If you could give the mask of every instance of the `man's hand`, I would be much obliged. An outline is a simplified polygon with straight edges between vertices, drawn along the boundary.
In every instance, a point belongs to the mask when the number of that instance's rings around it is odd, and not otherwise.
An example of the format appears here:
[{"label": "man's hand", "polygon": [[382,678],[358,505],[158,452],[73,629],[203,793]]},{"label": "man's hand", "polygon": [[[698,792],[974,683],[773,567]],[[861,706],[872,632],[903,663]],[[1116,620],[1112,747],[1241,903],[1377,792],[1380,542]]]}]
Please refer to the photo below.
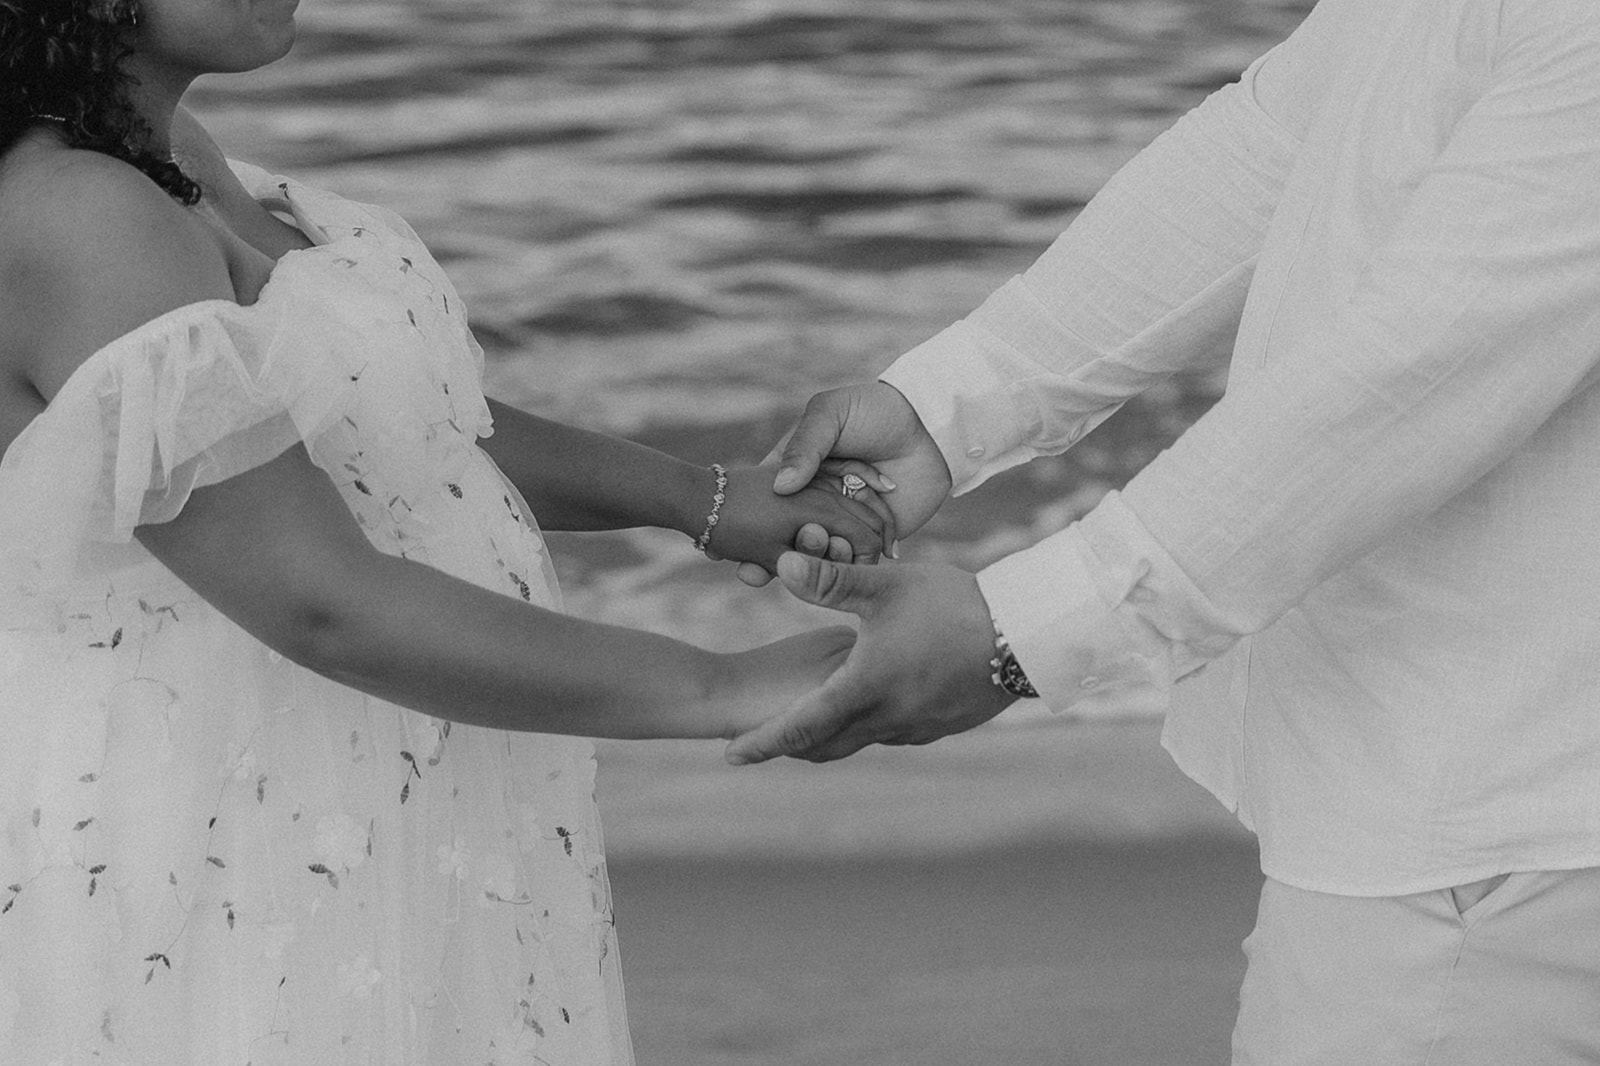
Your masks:
[{"label": "man's hand", "polygon": [[[820,468],[827,473],[858,472],[883,498],[892,513],[897,536],[908,536],[922,526],[948,497],[952,482],[947,463],[913,407],[898,390],[881,381],[815,394],[786,442],[772,452],[781,462],[772,487],[780,496],[796,493],[810,483]],[[837,559],[848,558],[845,545],[829,545],[827,533],[816,526],[807,526],[796,539],[796,548]],[[761,566],[741,565],[738,576],[749,585],[760,587],[772,578]],[[865,468],[846,460],[858,460],[876,469]]]},{"label": "man's hand", "polygon": [[877,567],[840,564],[788,552],[778,560],[779,575],[792,594],[807,602],[856,613],[861,621],[857,642],[845,664],[823,685],[776,718],[734,740],[727,749],[727,760],[736,764],[758,762],[784,754],[822,762],[847,756],[869,744],[920,744],[966,730],[992,718],[1013,700],[991,682],[989,662],[994,652],[994,632],[989,610],[973,575],[950,566],[901,565]]}]

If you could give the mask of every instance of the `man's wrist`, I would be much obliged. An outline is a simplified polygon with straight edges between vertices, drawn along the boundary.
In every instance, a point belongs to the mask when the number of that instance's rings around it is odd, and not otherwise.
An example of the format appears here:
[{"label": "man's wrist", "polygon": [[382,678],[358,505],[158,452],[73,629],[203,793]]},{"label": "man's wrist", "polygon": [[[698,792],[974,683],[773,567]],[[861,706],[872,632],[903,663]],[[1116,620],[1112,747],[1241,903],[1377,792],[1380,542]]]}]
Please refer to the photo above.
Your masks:
[{"label": "man's wrist", "polygon": [[994,685],[1011,696],[1018,698],[1038,698],[1039,694],[1030,681],[1010,646],[996,618],[993,622],[995,655],[990,659],[990,679]]}]

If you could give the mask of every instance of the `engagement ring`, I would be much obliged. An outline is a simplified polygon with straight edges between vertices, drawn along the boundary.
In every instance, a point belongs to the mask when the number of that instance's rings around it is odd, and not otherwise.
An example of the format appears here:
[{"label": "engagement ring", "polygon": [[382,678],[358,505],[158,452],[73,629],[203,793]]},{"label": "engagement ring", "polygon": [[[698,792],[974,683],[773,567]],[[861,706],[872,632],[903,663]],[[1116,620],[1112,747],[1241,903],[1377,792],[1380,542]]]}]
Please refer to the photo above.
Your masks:
[{"label": "engagement ring", "polygon": [[868,486],[865,480],[857,474],[849,473],[842,476],[841,493],[848,498],[855,498],[860,491]]}]

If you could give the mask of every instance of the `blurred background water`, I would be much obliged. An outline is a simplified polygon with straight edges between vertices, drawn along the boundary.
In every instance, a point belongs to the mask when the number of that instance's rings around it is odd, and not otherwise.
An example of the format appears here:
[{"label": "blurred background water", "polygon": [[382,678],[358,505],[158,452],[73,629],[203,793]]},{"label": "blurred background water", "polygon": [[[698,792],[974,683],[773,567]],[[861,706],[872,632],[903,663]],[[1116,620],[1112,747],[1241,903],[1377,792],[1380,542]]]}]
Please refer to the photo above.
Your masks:
[{"label": "blurred background water", "polygon": [[[816,389],[862,379],[966,312],[1036,257],[1120,163],[1298,24],[1311,0],[305,0],[300,41],[288,59],[247,77],[204,80],[190,98],[231,153],[400,211],[423,235],[463,292],[490,360],[490,392],[536,412],[627,435],[697,460],[760,459]],[[977,567],[1070,521],[1138,469],[1214,398],[1218,381],[1187,378],[1145,397],[1065,456],[1028,465],[947,508],[907,551]],[[563,582],[576,612],[686,634],[714,647],[744,646],[817,618],[772,591],[750,594],[723,568],[702,565],[678,536],[653,533],[559,538]]]},{"label": "blurred background water", "polygon": [[[698,461],[761,459],[814,390],[863,379],[960,316],[1036,257],[1123,161],[1296,26],[1313,0],[304,0],[296,52],[260,73],[202,81],[189,100],[231,154],[403,213],[455,278],[489,357],[489,393],[535,412],[631,437]],[[871,751],[837,766],[722,767],[717,744],[600,745],[601,783],[642,1062],[1222,1063],[1240,938],[1254,912],[1250,845],[1220,808],[1179,776],[1157,747],[1156,704],[1122,700],[1059,719],[1015,709],[978,731],[926,749]],[[1069,453],[1010,471],[949,506],[902,551],[975,568],[1064,526],[1133,474],[1214,400],[1220,379],[1178,379],[1129,405]],[[573,612],[733,649],[837,619],[769,589],[749,591],[673,533],[552,535],[552,548]],[[888,941],[869,943],[895,905],[910,915]]]}]

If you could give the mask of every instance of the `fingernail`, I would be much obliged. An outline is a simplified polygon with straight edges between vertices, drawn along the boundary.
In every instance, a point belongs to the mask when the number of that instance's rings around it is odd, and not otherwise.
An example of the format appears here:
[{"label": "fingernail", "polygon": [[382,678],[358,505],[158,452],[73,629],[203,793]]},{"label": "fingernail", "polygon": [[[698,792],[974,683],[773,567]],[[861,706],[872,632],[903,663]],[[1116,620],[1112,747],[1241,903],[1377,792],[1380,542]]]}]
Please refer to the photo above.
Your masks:
[{"label": "fingernail", "polygon": [[737,766],[747,765],[749,761],[744,755],[735,753],[728,753],[724,755],[726,760],[730,765]]},{"label": "fingernail", "polygon": [[884,491],[892,491],[896,489],[896,483],[890,479],[880,475],[880,481]]},{"label": "fingernail", "polygon": [[891,559],[897,560],[900,558],[898,548],[898,541],[896,540],[891,542],[888,554]]}]

